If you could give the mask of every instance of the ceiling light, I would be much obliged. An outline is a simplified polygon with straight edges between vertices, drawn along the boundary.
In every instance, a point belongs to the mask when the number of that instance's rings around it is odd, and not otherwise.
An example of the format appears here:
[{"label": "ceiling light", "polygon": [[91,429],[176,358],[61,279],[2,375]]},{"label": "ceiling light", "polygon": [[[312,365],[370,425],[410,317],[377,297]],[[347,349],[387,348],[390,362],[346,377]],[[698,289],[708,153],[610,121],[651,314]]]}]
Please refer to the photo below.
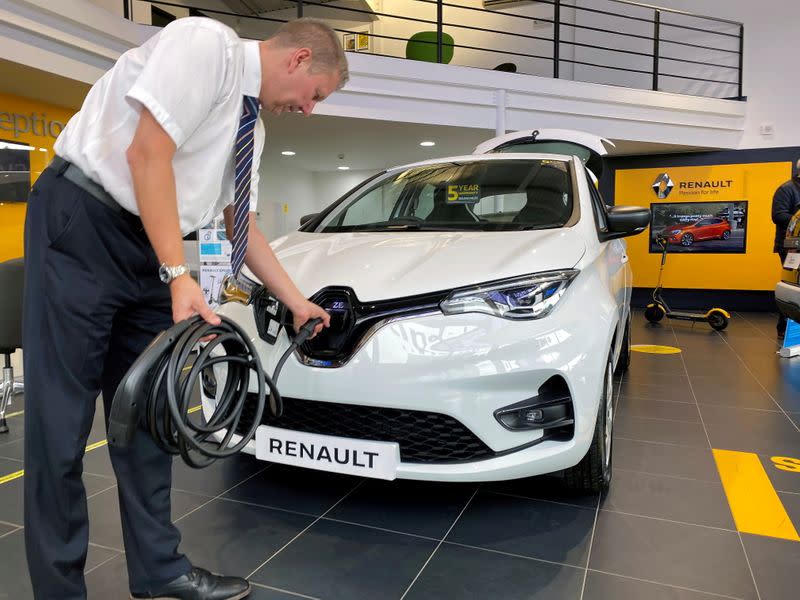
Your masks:
[{"label": "ceiling light", "polygon": [[337,167],[338,170],[342,170],[343,171],[351,169],[349,168],[351,167],[347,166],[342,165]]},{"label": "ceiling light", "polygon": [[420,141],[420,146],[426,147],[430,147],[435,146],[435,142],[433,141],[422,141],[421,143]]},{"label": "ceiling light", "polygon": [[294,156],[296,153],[293,151],[289,150],[285,150],[281,152],[282,155],[287,156]]}]

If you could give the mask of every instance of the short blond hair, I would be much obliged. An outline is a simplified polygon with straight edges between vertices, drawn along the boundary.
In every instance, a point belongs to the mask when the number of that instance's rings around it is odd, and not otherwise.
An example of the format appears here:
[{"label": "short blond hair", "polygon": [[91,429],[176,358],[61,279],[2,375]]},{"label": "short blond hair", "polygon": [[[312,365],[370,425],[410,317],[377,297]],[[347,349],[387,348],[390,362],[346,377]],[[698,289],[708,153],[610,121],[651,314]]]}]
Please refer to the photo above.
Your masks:
[{"label": "short blond hair", "polygon": [[284,23],[269,39],[274,41],[278,46],[286,48],[309,48],[312,53],[310,70],[315,73],[326,72],[339,74],[339,89],[349,80],[349,71],[346,57],[338,35],[327,23],[318,19],[308,17],[304,17]]}]

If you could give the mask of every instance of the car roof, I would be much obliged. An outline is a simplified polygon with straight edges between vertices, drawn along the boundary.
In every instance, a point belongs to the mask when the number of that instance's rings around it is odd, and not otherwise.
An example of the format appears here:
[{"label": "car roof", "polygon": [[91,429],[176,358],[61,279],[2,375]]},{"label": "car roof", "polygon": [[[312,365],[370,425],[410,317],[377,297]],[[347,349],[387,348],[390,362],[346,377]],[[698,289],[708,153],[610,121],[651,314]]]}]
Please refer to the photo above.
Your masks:
[{"label": "car roof", "polygon": [[419,167],[457,162],[500,161],[523,160],[523,161],[540,160],[559,160],[568,162],[572,160],[572,156],[563,154],[534,153],[524,152],[522,153],[482,154],[476,154],[445,157],[401,165],[387,169],[387,173]]}]

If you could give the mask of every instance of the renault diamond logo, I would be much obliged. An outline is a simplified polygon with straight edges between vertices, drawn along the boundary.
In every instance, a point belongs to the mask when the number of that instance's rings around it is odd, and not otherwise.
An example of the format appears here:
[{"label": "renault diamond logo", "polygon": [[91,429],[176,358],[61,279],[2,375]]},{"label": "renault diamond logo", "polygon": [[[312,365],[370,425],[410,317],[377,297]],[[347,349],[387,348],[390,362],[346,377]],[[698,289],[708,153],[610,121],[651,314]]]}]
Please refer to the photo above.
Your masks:
[{"label": "renault diamond logo", "polygon": [[654,192],[659,199],[666,199],[675,185],[666,172],[659,175],[654,182],[652,186]]}]

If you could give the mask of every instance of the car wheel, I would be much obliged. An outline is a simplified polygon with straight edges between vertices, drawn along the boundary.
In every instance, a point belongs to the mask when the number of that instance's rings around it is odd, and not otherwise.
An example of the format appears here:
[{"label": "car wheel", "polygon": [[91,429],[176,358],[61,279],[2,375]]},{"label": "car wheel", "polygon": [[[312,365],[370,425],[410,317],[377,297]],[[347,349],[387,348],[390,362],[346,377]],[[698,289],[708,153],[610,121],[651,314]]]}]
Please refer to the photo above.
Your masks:
[{"label": "car wheel", "polygon": [[600,400],[593,439],[588,452],[578,464],[562,472],[567,487],[576,492],[585,493],[603,493],[608,490],[612,475],[612,451],[614,407],[613,402],[613,371],[612,356],[609,355],[605,369],[604,382]]},{"label": "car wheel", "polygon": [[662,320],[666,312],[662,305],[658,303],[648,304],[644,312],[644,315],[647,321],[651,323],[656,323]]},{"label": "car wheel", "polygon": [[727,240],[730,238],[731,232],[728,230],[727,230],[723,232],[722,237],[723,240]]},{"label": "car wheel", "polygon": [[713,309],[707,314],[707,319],[710,326],[714,329],[718,331],[722,331],[728,326],[729,320],[724,313],[720,310]]},{"label": "car wheel", "polygon": [[614,375],[620,376],[628,370],[631,359],[631,318],[629,316],[625,327],[621,350],[614,373]]},{"label": "car wheel", "polygon": [[688,234],[684,234],[681,238],[681,245],[686,246],[686,247],[691,246],[694,242],[694,238],[692,234],[686,233]]}]

